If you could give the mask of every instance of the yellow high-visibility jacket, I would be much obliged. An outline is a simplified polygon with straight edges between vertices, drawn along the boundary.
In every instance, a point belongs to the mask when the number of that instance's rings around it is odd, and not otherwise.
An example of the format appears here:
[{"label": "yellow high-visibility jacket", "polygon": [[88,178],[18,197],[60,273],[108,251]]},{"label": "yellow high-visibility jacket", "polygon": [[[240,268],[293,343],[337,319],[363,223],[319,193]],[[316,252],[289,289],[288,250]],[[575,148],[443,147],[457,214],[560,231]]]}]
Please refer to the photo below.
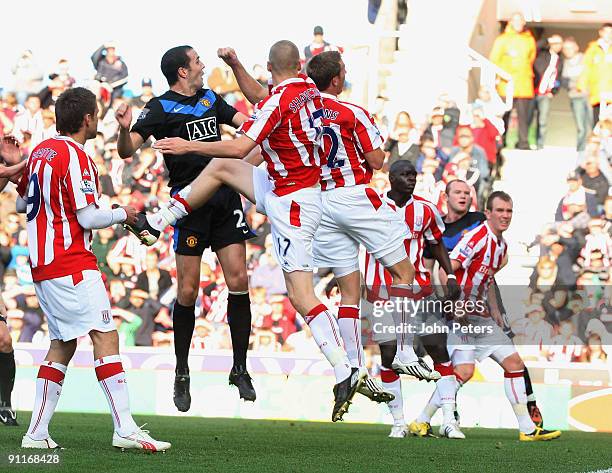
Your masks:
[{"label": "yellow high-visibility jacket", "polygon": [[608,102],[612,102],[612,46],[607,47],[607,51],[603,49],[603,43],[600,41],[594,41],[589,44],[584,55],[584,69],[577,83],[577,89],[581,91],[588,91],[590,101],[591,105],[596,105],[600,103],[602,99],[602,93],[606,97]]},{"label": "yellow high-visibility jacket", "polygon": [[[534,82],[533,64],[536,54],[536,43],[532,33],[528,30],[524,30],[518,34],[509,24],[503,33],[495,39],[490,55],[490,60],[512,76],[514,83],[513,98],[534,98]],[[498,92],[502,97],[506,97],[506,81],[502,80],[497,85]]]}]

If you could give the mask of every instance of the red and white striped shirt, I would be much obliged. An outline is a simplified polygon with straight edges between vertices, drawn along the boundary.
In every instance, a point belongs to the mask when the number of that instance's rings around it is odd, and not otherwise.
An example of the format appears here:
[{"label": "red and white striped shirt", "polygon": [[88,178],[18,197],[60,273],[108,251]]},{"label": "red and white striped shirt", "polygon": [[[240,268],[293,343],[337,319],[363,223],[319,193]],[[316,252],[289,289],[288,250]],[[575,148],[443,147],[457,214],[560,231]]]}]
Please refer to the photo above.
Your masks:
[{"label": "red and white striped shirt", "polygon": [[[404,241],[407,253],[415,268],[415,278],[412,289],[414,299],[420,299],[433,293],[430,274],[423,262],[423,252],[425,241],[440,242],[445,228],[443,220],[435,205],[425,199],[414,195],[403,207],[400,207],[386,195],[383,197],[399,219],[406,223],[413,237]],[[371,301],[388,299],[388,290],[393,282],[390,274],[374,257],[366,253],[365,272],[364,278],[368,293],[368,299]]]},{"label": "red and white striped shirt", "polygon": [[372,176],[372,170],[363,155],[382,146],[383,141],[379,130],[370,114],[364,109],[356,105],[337,100],[333,95],[322,93],[325,119],[329,120],[329,124],[323,127],[324,148],[326,152],[326,157],[321,164],[321,182],[322,190],[327,190],[339,187],[345,187],[369,183]]},{"label": "red and white striped shirt", "polygon": [[464,235],[450,254],[450,259],[458,261],[462,266],[454,273],[466,299],[486,300],[487,291],[496,273],[501,267],[507,252],[507,245],[503,238],[498,238],[491,230],[486,221],[485,222]]},{"label": "red and white striped shirt", "polygon": [[260,145],[268,172],[275,185],[274,194],[281,196],[291,193],[303,188],[311,187],[319,182],[320,172],[320,157],[322,142],[322,126],[326,124],[323,114],[323,106],[320,93],[311,79],[300,76],[288,79],[273,88],[270,95],[256,105],[254,115],[240,127],[240,131]]},{"label": "red and white striped shirt", "polygon": [[93,161],[85,152],[82,145],[68,137],[60,136],[42,141],[32,152],[17,190],[27,202],[27,229],[30,263],[34,282],[75,274],[83,270],[97,270],[97,260],[91,249],[91,231],[81,227],[77,219],[76,211],[98,202],[98,171]]}]

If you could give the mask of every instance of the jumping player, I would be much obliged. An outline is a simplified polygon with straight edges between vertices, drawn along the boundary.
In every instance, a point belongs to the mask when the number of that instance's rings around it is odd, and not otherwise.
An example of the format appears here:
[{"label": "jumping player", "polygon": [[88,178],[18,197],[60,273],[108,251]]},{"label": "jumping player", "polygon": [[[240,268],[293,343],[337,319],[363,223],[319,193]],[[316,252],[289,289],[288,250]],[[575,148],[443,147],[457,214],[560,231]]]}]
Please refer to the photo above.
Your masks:
[{"label": "jumping player", "polygon": [[[439,212],[432,203],[413,194],[417,179],[417,173],[413,164],[402,159],[391,166],[389,176],[391,189],[383,198],[392,210],[394,220],[408,227],[412,237],[405,240],[406,250],[416,270],[411,297],[418,305],[415,314],[406,313],[399,326],[385,311],[381,317],[372,320],[380,330],[374,330],[373,339],[380,345],[382,366],[381,375],[383,386],[394,394],[395,399],[387,404],[395,421],[389,437],[403,438],[408,432],[404,418],[401,384],[394,362],[398,345],[392,342],[393,335],[382,330],[391,326],[412,327],[414,335],[418,335],[427,352],[433,358],[435,371],[441,375],[435,386],[442,394],[444,421],[439,434],[454,439],[465,438],[454,418],[456,381],[448,351],[441,301],[435,296],[429,270],[424,266],[422,254],[426,241],[430,246],[432,254],[449,275],[447,284],[450,298],[458,297],[459,290],[442,237],[444,226]],[[387,299],[390,275],[369,253],[366,254],[365,279],[369,299],[373,302]],[[399,335],[405,339],[402,344],[411,346],[414,338],[403,329]],[[439,327],[435,334],[424,332],[425,325],[429,328]]]},{"label": "jumping player", "polygon": [[240,137],[234,140],[215,143],[196,142],[173,138],[159,140],[154,146],[164,153],[180,155],[189,152],[221,158],[245,156],[259,144],[268,170],[255,167],[245,161],[232,159],[215,159],[192,183],[181,191],[155,214],[140,219],[134,230],[146,244],[152,244],[164,229],[208,201],[220,185],[227,184],[257,205],[257,210],[267,215],[270,221],[275,255],[283,271],[289,297],[294,307],[304,318],[321,350],[334,369],[337,383],[334,388],[335,401],[332,416],[333,421],[341,420],[361,382],[358,368],[352,368],[340,341],[337,320],[314,294],[312,274],[312,241],[321,218],[320,160],[322,127],[326,125],[320,93],[312,81],[299,75],[300,67],[299,51],[293,43],[282,40],[271,46],[267,68],[272,74],[273,87],[270,95],[257,105],[254,116],[242,125]]},{"label": "jumping player", "polygon": [[27,214],[27,229],[30,261],[36,294],[47,320],[51,342],[49,350],[38,372],[35,401],[29,428],[22,440],[21,447],[50,449],[59,447],[49,435],[48,426],[59,400],[67,367],[77,347],[77,338],[88,334],[92,340],[95,370],[100,386],[108,402],[114,425],[112,445],[124,449],[167,450],[172,444],[153,439],[148,433],[137,426],[130,413],[128,388],[118,348],[119,340],[113,321],[110,304],[94,254],[91,250],[92,230],[120,223],[130,224],[136,220],[137,211],[130,207],[106,209],[100,207],[98,197],[98,175],[96,165],[83,149],[85,141],[96,137],[98,111],[95,95],[83,87],[66,90],[58,99],[55,107],[59,136],[43,141],[32,151],[19,186],[18,211]]},{"label": "jumping player", "polygon": [[[191,404],[188,358],[195,322],[195,305],[199,289],[201,260],[204,250],[209,247],[215,252],[222,268],[228,289],[227,316],[232,340],[233,364],[228,381],[238,388],[240,397],[249,401],[256,400],[256,394],[246,367],[247,352],[251,330],[251,317],[246,266],[246,250],[245,241],[254,236],[245,220],[240,196],[227,186],[221,186],[208,202],[196,211],[175,223],[174,232],[174,248],[176,256],[178,287],[177,298],[173,310],[174,344],[176,359],[174,402],[179,411],[188,411]],[[150,100],[130,130],[132,118],[130,106],[123,105],[117,110],[116,117],[120,125],[118,152],[124,158],[131,157],[150,136],[157,138],[177,137],[196,142],[220,142],[222,124],[238,127],[248,118],[226,103],[223,98],[211,90],[203,88],[203,76],[204,66],[195,50],[189,46],[178,46],[167,51],[161,59],[161,69],[170,87],[167,92]],[[209,163],[214,155],[203,155],[188,152],[177,155],[163,154],[169,172],[171,195],[188,186]]]}]

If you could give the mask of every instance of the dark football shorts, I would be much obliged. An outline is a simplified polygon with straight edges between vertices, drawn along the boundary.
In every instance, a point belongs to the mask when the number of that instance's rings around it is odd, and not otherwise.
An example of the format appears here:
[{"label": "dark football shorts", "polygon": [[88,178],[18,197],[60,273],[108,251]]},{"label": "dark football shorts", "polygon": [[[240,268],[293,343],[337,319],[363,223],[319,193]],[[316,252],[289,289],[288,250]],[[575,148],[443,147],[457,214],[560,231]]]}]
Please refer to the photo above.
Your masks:
[{"label": "dark football shorts", "polygon": [[[225,185],[219,189],[207,203],[176,223],[174,227],[174,253],[189,256],[201,256],[206,248],[210,247],[213,252],[232,244],[243,242],[255,236],[246,222],[240,195]],[[171,189],[171,196],[180,191],[181,187],[176,187]]]}]

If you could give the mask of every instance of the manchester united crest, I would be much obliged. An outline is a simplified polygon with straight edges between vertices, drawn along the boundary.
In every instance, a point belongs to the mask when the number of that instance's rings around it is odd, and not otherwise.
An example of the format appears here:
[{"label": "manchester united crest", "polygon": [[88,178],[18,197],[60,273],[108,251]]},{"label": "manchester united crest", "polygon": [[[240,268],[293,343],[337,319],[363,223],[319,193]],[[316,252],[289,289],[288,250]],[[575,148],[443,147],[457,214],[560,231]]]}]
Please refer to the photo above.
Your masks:
[{"label": "manchester united crest", "polygon": [[207,98],[203,98],[200,102],[203,106],[208,107],[210,107],[211,103],[210,102]]}]

